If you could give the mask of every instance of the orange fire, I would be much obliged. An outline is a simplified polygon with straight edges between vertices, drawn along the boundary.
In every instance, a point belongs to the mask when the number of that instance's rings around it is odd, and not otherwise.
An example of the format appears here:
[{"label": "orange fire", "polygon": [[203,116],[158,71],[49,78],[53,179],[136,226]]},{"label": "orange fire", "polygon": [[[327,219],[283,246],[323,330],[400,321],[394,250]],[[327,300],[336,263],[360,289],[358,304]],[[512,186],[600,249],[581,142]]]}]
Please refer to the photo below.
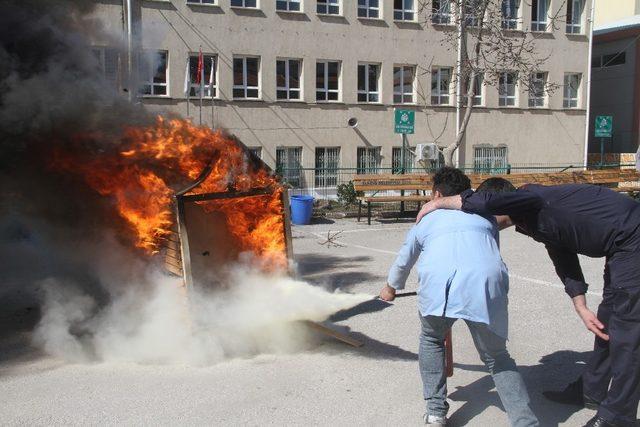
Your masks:
[{"label": "orange fire", "polygon": [[197,127],[187,120],[177,119],[166,120],[159,117],[154,126],[127,128],[116,150],[104,150],[87,159],[57,150],[52,158],[54,168],[80,174],[88,185],[101,195],[112,197],[118,213],[131,228],[135,235],[135,245],[150,254],[158,252],[163,239],[170,233],[174,220],[172,197],[174,193],[197,179],[208,165],[212,170],[204,182],[193,191],[197,193],[242,192],[259,188],[275,188],[274,192],[267,197],[246,197],[239,199],[226,199],[215,204],[215,210],[225,214],[228,229],[236,238],[241,250],[253,252],[257,257],[274,266],[286,267],[284,228],[282,217],[281,191],[276,179],[267,169],[253,166],[248,160],[247,153],[239,143],[220,132],[204,127]]}]

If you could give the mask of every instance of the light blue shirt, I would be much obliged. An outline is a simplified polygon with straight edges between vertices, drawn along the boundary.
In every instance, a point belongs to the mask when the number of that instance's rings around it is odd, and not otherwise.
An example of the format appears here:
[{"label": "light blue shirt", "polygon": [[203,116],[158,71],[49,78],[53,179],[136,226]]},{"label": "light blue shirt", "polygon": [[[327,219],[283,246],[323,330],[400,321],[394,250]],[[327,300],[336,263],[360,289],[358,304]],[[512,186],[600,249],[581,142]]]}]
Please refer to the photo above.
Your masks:
[{"label": "light blue shirt", "polygon": [[487,324],[492,331],[506,339],[508,334],[508,292],[509,282],[507,269],[501,257],[499,249],[497,224],[493,218],[487,219],[481,216],[454,210],[436,210],[425,217],[409,231],[406,240],[389,272],[388,279],[389,285],[398,290],[403,289],[412,267],[417,263],[419,284],[418,293],[418,306],[422,316],[429,315],[464,319]]}]

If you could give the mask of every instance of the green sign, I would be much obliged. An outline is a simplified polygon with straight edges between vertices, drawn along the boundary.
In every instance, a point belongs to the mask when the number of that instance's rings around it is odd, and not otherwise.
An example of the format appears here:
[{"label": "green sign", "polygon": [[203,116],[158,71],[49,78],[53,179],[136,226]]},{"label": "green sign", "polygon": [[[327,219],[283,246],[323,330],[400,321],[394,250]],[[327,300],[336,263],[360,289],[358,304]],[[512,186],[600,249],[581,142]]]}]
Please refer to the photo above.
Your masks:
[{"label": "green sign", "polygon": [[612,134],[612,116],[597,116],[595,122],[595,137],[602,137],[611,138]]},{"label": "green sign", "polygon": [[408,134],[414,134],[415,111],[409,110],[403,110],[395,109],[395,133]]}]

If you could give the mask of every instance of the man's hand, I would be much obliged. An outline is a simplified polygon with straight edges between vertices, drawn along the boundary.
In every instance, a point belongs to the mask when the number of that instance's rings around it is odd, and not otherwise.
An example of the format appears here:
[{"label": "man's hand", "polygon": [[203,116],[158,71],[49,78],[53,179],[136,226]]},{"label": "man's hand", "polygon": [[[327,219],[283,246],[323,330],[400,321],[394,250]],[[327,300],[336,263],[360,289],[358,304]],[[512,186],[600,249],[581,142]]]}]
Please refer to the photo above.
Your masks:
[{"label": "man's hand", "polygon": [[453,196],[436,198],[426,203],[420,210],[416,219],[416,223],[419,223],[422,218],[429,213],[434,211],[438,209],[443,209],[460,210],[462,207],[462,198],[458,195]]},{"label": "man's hand", "polygon": [[586,299],[584,295],[579,295],[573,298],[574,306],[577,313],[580,317],[587,328],[589,330],[597,336],[605,341],[609,341],[609,336],[602,331],[606,328],[603,324],[599,321],[595,313],[588,309],[586,303]]},{"label": "man's hand", "polygon": [[385,301],[393,301],[395,298],[396,294],[396,290],[387,284],[387,285],[384,286],[380,292],[380,299],[381,299]]}]

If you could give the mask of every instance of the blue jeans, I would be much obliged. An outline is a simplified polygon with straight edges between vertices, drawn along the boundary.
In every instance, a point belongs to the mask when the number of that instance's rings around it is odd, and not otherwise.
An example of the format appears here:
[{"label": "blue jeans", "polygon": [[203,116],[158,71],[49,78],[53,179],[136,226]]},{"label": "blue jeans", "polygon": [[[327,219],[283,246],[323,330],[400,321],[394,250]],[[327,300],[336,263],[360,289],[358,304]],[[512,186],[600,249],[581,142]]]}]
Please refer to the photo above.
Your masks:
[{"label": "blue jeans", "polygon": [[[512,425],[516,427],[540,426],[538,420],[531,410],[529,396],[524,383],[517,369],[514,361],[510,356],[506,348],[506,340],[493,333],[486,324],[469,321],[465,321],[470,330],[477,351],[491,374],[498,393]],[[457,319],[433,316],[420,317],[422,325],[419,352],[419,364],[423,385],[423,391],[428,414],[445,417],[449,408],[447,401],[447,387],[446,383],[444,338],[446,333]]]}]

